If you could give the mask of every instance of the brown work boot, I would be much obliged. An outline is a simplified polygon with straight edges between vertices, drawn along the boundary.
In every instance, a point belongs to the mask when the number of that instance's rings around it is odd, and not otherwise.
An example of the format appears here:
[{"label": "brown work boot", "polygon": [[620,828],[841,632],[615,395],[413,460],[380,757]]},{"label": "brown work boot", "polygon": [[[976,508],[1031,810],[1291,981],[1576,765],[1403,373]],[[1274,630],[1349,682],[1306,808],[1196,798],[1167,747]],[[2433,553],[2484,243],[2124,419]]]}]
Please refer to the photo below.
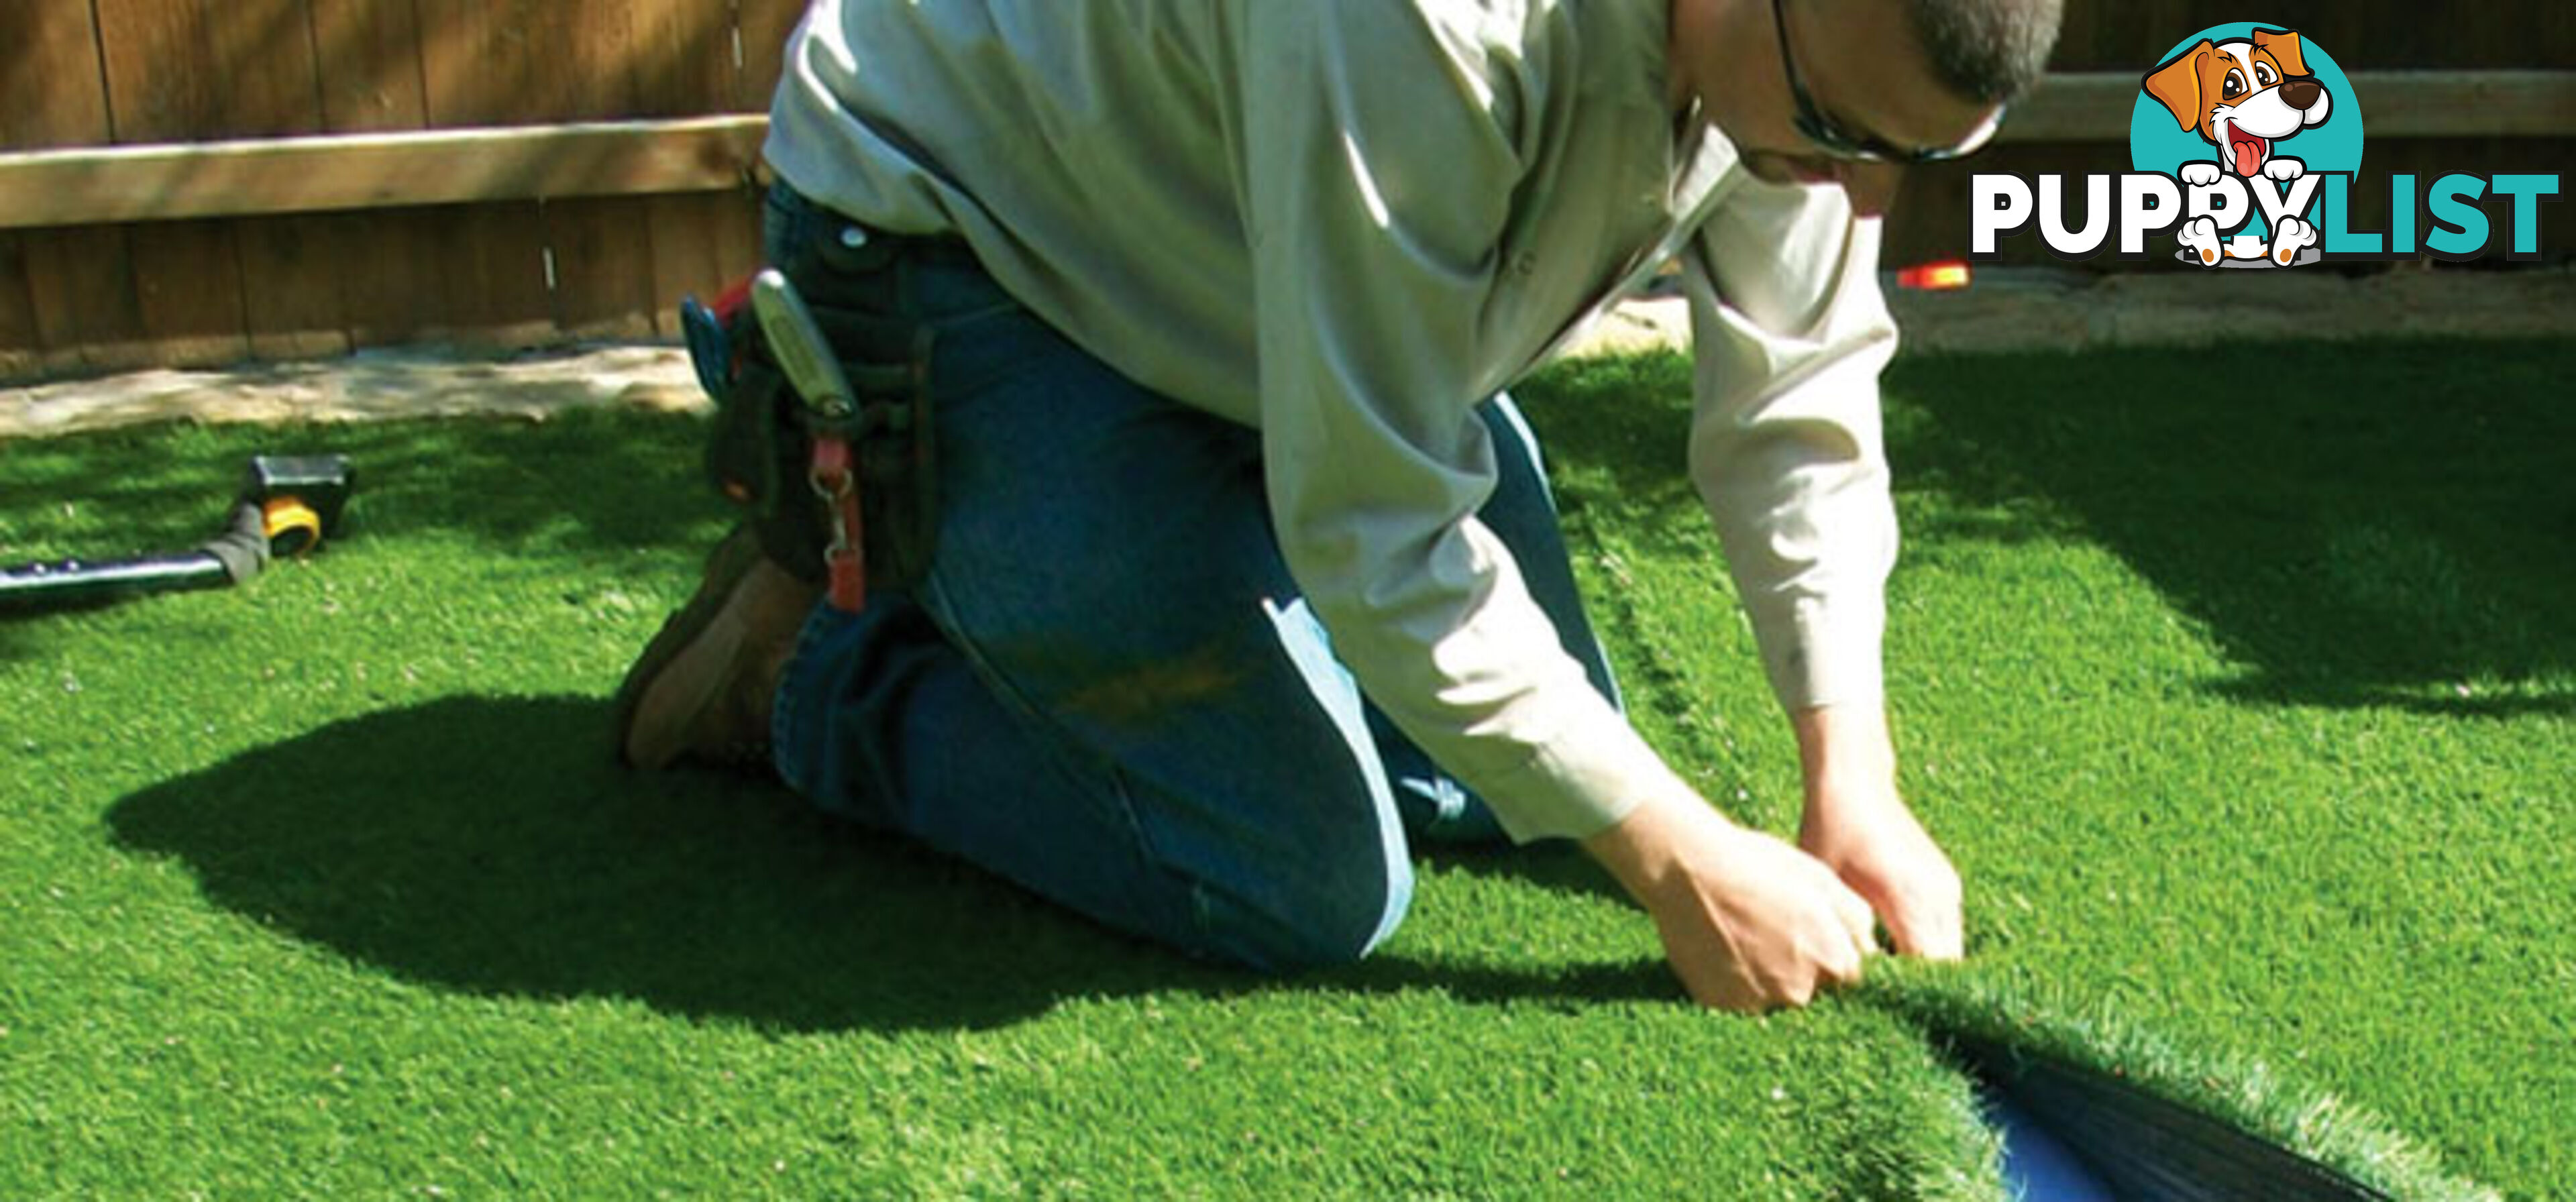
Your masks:
[{"label": "brown work boot", "polygon": [[765,767],[773,693],[800,629],[821,593],[765,557],[750,527],[737,528],[710,555],[698,593],[666,623],[627,674],[616,701],[617,756],[625,762],[644,769],[661,769],[683,760],[746,768]]}]

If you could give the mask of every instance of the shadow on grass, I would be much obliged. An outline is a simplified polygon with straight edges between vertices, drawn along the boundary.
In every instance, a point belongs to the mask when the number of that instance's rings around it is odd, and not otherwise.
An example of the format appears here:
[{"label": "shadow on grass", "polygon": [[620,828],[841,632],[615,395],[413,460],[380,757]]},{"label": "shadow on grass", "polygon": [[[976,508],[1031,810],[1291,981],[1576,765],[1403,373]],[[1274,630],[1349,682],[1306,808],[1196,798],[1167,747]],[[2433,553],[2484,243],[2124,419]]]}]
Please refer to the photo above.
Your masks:
[{"label": "shadow on grass", "polygon": [[38,653],[21,628],[21,622],[0,616],[0,664],[12,663],[33,659]]},{"label": "shadow on grass", "polygon": [[[2576,713],[2576,407],[2565,403],[2576,347],[2563,342],[2398,342],[1903,359],[1887,378],[1888,438],[1914,562],[1969,544],[2070,537],[2101,543],[2207,629],[2243,673],[2208,685],[2223,695],[2272,705],[2385,706],[2473,718]],[[1680,358],[1572,365],[1520,390],[1554,457],[1571,521],[1613,522],[1651,553],[1713,555],[1705,518],[1683,474],[1690,378]]]},{"label": "shadow on grass", "polygon": [[214,903],[408,980],[485,996],[633,998],[664,1012],[785,1030],[985,1028],[1040,1014],[1064,999],[1180,990],[1220,996],[1283,989],[1374,992],[1436,990],[1477,1003],[1679,999],[1660,964],[1569,966],[1563,973],[1378,958],[1347,969],[1276,981],[1199,964],[1104,931],[964,865],[817,815],[776,785],[708,774],[626,772],[607,763],[605,703],[584,699],[461,698],[344,721],[122,799],[108,815],[120,843],[184,860]]},{"label": "shadow on grass", "polygon": [[1508,879],[1554,892],[1626,903],[1628,898],[1610,875],[1570,840],[1552,840],[1517,846],[1506,844],[1422,844],[1413,848],[1418,861],[1438,868],[1461,871],[1477,876]]},{"label": "shadow on grass", "polygon": [[2073,518],[2212,633],[2245,673],[2212,686],[2225,695],[2261,702],[2335,706],[2386,705],[2462,717],[2576,712],[2576,475],[2576,408],[2564,402],[2576,348],[2562,342],[2397,342],[1915,361],[1890,386],[1919,412],[1902,433],[1899,456],[1932,469],[1937,486],[1978,507],[2037,497]]}]

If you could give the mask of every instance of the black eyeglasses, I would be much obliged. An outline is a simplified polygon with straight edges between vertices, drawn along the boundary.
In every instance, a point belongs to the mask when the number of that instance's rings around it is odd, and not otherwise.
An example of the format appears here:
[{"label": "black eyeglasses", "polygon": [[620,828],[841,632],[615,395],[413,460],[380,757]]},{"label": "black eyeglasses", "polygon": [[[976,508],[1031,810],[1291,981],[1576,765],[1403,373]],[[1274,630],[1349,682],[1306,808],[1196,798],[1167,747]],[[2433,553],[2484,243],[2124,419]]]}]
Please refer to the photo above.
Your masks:
[{"label": "black eyeglasses", "polygon": [[1972,153],[1990,141],[2002,122],[2006,108],[1998,106],[1982,125],[1961,142],[1949,147],[1925,149],[1901,149],[1873,135],[1856,135],[1842,128],[1819,109],[1801,79],[1787,34],[1784,0],[1774,0],[1775,20],[1786,77],[1796,105],[1793,123],[1798,132],[1832,157],[1872,163],[1921,164],[1957,159]]}]

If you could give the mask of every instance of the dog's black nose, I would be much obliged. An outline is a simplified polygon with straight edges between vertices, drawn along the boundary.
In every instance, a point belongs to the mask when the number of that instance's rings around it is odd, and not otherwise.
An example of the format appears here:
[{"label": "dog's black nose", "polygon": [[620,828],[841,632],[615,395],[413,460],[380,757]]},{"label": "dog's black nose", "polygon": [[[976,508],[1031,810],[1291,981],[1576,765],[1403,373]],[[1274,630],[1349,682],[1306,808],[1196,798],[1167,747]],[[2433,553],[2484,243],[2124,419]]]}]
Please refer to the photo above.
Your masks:
[{"label": "dog's black nose", "polygon": [[2293,79],[2282,83],[2278,89],[2284,102],[2294,109],[2304,111],[2313,107],[2322,95],[2322,85],[2311,79]]}]

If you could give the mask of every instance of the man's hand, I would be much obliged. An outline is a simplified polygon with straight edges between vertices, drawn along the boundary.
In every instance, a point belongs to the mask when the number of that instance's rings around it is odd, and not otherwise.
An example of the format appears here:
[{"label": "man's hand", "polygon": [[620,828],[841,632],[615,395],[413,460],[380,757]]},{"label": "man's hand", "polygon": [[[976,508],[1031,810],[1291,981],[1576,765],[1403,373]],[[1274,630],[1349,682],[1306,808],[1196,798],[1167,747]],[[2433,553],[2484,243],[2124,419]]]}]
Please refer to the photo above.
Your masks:
[{"label": "man's hand", "polygon": [[1821,862],[1776,838],[1734,825],[1695,797],[1666,795],[1646,800],[1617,825],[1586,840],[1584,845],[1653,916],[1670,962],[1692,997],[1706,1005],[1747,1012],[1808,1003],[1820,988],[1858,982],[1865,957],[1875,950],[1870,906]]},{"label": "man's hand", "polygon": [[1806,797],[1799,846],[1824,863],[1867,900],[1884,923],[1898,953],[1939,960],[1957,960],[1963,952],[1961,884],[1956,870],[1904,803],[1895,785],[1894,756],[1882,709],[1873,706],[1812,709],[1794,717],[1806,776]]}]

